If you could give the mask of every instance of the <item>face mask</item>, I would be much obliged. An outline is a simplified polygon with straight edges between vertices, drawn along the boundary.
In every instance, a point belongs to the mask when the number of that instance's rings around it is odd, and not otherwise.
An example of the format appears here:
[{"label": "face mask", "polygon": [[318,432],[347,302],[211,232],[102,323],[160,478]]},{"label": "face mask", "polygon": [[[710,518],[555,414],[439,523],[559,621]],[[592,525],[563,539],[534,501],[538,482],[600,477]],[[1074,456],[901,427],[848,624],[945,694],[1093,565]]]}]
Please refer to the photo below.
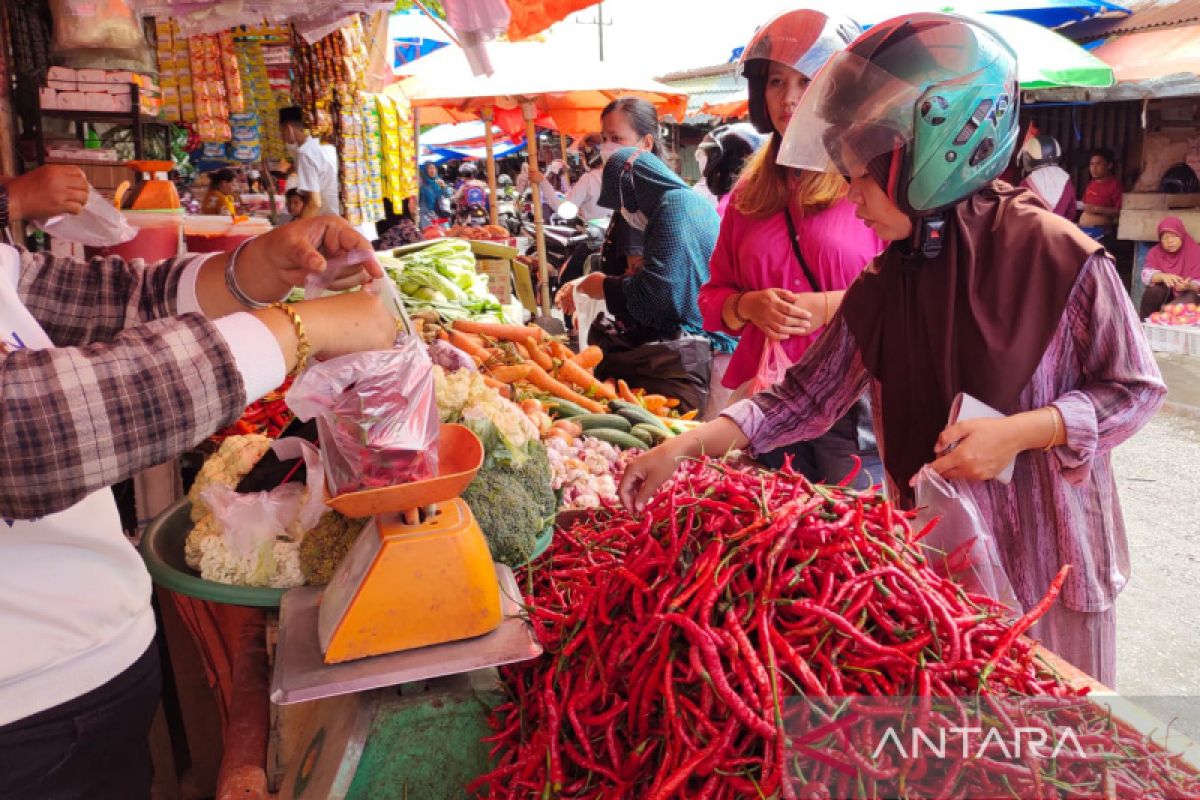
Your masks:
[{"label": "face mask", "polygon": [[644,231],[648,221],[645,213],[640,211],[636,212],[631,212],[623,208],[621,212],[626,222],[634,229],[640,231]]},{"label": "face mask", "polygon": [[599,148],[602,161],[606,163],[612,155],[622,146],[614,142],[604,142]]}]

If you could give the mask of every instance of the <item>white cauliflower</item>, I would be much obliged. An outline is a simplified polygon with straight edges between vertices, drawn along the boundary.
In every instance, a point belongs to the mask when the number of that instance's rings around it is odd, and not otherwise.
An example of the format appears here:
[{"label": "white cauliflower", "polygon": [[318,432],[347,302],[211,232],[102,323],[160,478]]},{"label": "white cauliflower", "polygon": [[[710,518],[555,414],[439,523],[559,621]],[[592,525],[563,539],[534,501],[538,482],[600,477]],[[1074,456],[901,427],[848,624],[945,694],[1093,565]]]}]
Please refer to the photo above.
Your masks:
[{"label": "white cauliflower", "polygon": [[485,447],[489,442],[489,424],[516,459],[522,458],[527,444],[540,438],[536,427],[519,407],[488,386],[480,374],[466,370],[447,372],[435,365],[434,370],[435,389],[441,421],[445,423],[460,422],[471,428],[484,439]]},{"label": "white cauliflower", "polygon": [[281,538],[274,541],[269,551],[256,553],[244,559],[228,547],[217,519],[202,497],[202,491],[211,486],[220,485],[232,488],[245,476],[270,448],[271,440],[261,435],[227,437],[216,453],[205,462],[189,493],[193,526],[185,543],[185,562],[205,579],[228,584],[285,588],[303,585],[304,578],[299,565],[299,544],[304,532],[290,530]]}]

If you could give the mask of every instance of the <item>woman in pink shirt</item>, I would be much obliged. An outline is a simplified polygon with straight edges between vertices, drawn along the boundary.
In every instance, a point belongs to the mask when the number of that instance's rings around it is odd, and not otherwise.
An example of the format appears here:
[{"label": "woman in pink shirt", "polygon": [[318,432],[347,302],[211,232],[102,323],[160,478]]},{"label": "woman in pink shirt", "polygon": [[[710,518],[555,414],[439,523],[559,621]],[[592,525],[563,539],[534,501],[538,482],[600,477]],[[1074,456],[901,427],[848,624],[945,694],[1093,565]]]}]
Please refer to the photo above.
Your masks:
[{"label": "woman in pink shirt", "polygon": [[[710,280],[700,291],[699,302],[706,329],[739,337],[739,344],[723,372],[720,404],[725,406],[731,394],[743,395],[756,376],[764,350],[771,341],[779,341],[790,362],[795,362],[816,339],[837,310],[844,291],[885,245],[855,214],[854,206],[846,200],[846,185],[840,176],[796,170],[776,163],[781,137],[812,75],[859,32],[857,24],[810,10],[797,10],[780,15],[761,28],[744,50],[743,69],[749,83],[751,121],[771,139],[753,156],[732,194],[710,265]],[[883,474],[875,443],[868,402],[864,396],[826,435],[759,456],[767,466],[779,467],[788,456],[796,469],[815,481],[838,481],[852,470],[855,456],[863,462],[856,484],[862,487],[882,481]]]}]

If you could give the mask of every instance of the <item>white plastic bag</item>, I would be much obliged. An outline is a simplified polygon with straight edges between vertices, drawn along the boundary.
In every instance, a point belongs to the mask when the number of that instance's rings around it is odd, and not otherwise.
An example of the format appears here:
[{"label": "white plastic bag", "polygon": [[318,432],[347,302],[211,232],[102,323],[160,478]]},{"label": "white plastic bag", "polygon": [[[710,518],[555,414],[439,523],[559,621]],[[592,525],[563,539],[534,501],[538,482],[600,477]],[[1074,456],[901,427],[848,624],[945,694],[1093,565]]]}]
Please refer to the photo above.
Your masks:
[{"label": "white plastic bag", "polygon": [[42,222],[38,226],[51,236],[93,247],[102,247],[120,244],[132,240],[138,233],[138,229],[130,224],[121,212],[93,188],[89,187],[89,200],[78,214],[63,214]]},{"label": "white plastic bag", "polygon": [[316,526],[325,510],[326,497],[320,453],[306,441],[294,437],[273,442],[272,449],[282,461],[303,457],[307,472],[306,485],[286,483],[268,492],[240,493],[228,486],[215,484],[204,489],[200,496],[213,512],[224,540],[229,549],[245,560],[259,554],[261,566],[262,558],[268,558],[276,540],[296,541],[306,532]]},{"label": "white plastic bag", "polygon": [[596,299],[577,291],[578,285],[584,278],[580,278],[572,282],[575,309],[573,319],[577,332],[580,352],[588,346],[588,333],[594,320],[602,314],[607,312],[606,300],[602,298]]},{"label": "white plastic bag", "polygon": [[970,493],[939,475],[930,465],[925,465],[916,477],[915,492],[918,514],[912,525],[915,530],[922,530],[932,520],[938,520],[931,531],[920,541],[924,554],[932,567],[953,580],[971,593],[984,595],[1017,610],[1021,609],[1001,560],[997,543],[986,521]]}]

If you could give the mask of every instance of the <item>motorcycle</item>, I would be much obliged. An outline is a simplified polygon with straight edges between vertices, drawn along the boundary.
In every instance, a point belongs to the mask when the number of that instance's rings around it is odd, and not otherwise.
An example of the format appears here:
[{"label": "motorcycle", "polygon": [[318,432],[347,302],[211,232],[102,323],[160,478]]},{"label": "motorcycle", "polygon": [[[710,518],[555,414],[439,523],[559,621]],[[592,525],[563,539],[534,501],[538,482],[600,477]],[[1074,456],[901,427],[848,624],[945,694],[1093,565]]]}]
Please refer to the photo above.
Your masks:
[{"label": "motorcycle", "polygon": [[522,221],[518,207],[518,203],[515,198],[502,198],[497,201],[497,217],[498,225],[508,230],[511,236],[515,237],[522,234]]},{"label": "motorcycle", "polygon": [[[550,290],[552,297],[562,285],[585,275],[597,261],[605,240],[605,229],[579,217],[579,208],[569,201],[564,201],[543,227],[550,284]],[[523,225],[524,233],[532,239],[525,255],[536,257],[536,228],[531,221]],[[535,290],[539,287],[540,275],[534,270]]]}]

